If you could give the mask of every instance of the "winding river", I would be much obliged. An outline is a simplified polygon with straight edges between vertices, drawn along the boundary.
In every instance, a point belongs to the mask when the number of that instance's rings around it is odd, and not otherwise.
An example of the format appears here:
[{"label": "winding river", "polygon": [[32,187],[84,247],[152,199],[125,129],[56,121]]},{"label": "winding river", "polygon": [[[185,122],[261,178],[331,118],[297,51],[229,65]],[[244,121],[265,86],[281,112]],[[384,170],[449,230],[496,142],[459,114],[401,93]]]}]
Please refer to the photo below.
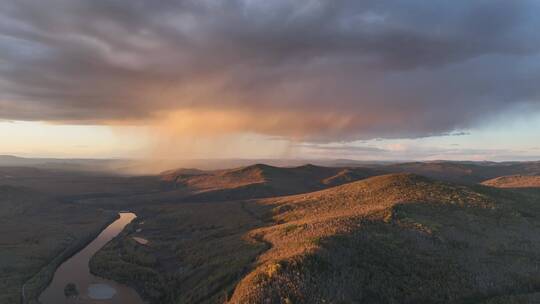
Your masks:
[{"label": "winding river", "polygon": [[[104,230],[89,244],[83,249],[62,264],[56,271],[53,279],[50,284],[39,297],[39,301],[43,304],[63,304],[86,303],[115,304],[142,304],[144,303],[135,290],[121,284],[92,275],[90,272],[88,264],[92,256],[108,242],[121,232],[136,216],[134,213],[119,213],[120,218],[111,224]],[[68,283],[75,283],[79,296],[68,298],[64,295],[64,289]]]}]

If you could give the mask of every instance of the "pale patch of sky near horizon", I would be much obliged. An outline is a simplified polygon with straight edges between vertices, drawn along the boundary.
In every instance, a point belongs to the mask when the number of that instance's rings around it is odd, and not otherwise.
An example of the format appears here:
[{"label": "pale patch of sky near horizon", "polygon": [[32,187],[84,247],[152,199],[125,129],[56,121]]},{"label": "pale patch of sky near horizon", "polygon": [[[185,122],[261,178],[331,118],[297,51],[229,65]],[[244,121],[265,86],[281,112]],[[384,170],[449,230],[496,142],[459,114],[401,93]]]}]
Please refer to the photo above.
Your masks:
[{"label": "pale patch of sky near horizon", "polygon": [[488,122],[481,127],[467,131],[463,134],[427,137],[412,139],[378,139],[349,142],[322,144],[291,143],[287,140],[279,139],[253,134],[232,134],[209,137],[189,137],[175,138],[174,135],[164,138],[154,133],[150,127],[132,126],[71,125],[60,125],[41,122],[0,122],[0,154],[9,154],[27,157],[104,158],[288,158],[342,158],[364,160],[433,160],[437,159],[460,160],[529,160],[540,159],[540,115],[522,116],[519,120],[505,121],[503,116]]},{"label": "pale patch of sky near horizon", "polygon": [[135,156],[139,150],[143,149],[145,144],[144,138],[139,138],[128,129],[119,132],[108,126],[82,125],[59,125],[40,122],[6,121],[0,123],[0,154],[6,154],[29,157],[92,158],[127,157]]},{"label": "pale patch of sky near horizon", "polygon": [[[349,147],[364,146],[380,149],[380,151],[374,152],[367,151],[362,159],[387,160],[490,160],[496,161],[515,160],[540,160],[540,114],[530,115],[524,114],[515,120],[505,120],[505,117],[498,117],[487,122],[481,127],[463,132],[458,132],[453,135],[437,136],[412,139],[387,139],[360,141],[348,145]],[[345,155],[345,158],[350,158],[355,154],[359,155],[354,150],[352,154]]]}]

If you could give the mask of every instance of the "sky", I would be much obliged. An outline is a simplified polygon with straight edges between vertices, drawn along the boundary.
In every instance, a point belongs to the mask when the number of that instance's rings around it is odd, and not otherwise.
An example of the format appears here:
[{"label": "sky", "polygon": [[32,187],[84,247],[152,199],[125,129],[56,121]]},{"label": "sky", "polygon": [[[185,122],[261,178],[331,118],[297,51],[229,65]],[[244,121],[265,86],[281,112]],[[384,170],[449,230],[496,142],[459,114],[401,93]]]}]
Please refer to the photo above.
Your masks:
[{"label": "sky", "polygon": [[540,1],[480,0],[476,1],[306,0],[226,0],[131,1],[97,0],[7,0],[0,5],[0,153],[32,157],[143,158],[341,158],[367,160],[540,160],[540,42],[536,31],[540,26]]}]

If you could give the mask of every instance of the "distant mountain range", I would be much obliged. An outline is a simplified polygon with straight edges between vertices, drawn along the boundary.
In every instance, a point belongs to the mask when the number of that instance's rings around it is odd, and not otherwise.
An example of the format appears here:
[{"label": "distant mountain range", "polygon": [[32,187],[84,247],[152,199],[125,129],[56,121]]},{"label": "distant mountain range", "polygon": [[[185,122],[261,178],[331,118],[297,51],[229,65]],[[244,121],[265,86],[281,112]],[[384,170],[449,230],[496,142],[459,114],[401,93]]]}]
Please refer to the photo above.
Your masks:
[{"label": "distant mountain range", "polygon": [[170,169],[175,167],[194,168],[199,171],[204,172],[246,167],[255,164],[264,164],[276,167],[297,167],[309,164],[322,167],[357,168],[359,167],[387,173],[393,173],[408,172],[451,181],[471,183],[477,183],[489,179],[506,175],[528,175],[540,173],[540,161],[518,162],[461,161],[433,161],[417,162],[395,161],[366,161],[339,159],[306,160],[302,159],[208,159],[174,160],[159,159],[155,160],[147,159],[70,159],[48,158],[25,158],[8,155],[0,155],[0,167],[10,166],[31,167],[64,170],[104,172],[120,174],[156,174],[160,172],[167,174],[189,169]]},{"label": "distant mountain range", "polygon": [[369,168],[352,168],[326,167],[311,165],[306,165],[288,168],[271,166],[262,164],[257,164],[235,169],[208,171],[204,171],[189,169],[182,169],[164,172],[162,176],[163,181],[172,183],[177,189],[187,189],[190,193],[188,200],[226,200],[268,197],[310,192],[358,180],[381,173],[377,170]]}]

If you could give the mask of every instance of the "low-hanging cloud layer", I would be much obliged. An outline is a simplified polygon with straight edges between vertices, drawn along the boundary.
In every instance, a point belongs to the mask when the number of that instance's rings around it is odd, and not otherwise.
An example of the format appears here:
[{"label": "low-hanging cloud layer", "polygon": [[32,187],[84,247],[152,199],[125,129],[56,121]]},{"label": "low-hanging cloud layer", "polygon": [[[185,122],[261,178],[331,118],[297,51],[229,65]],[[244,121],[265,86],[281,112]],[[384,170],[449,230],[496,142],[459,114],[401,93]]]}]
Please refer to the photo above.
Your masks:
[{"label": "low-hanging cloud layer", "polygon": [[540,2],[497,0],[470,1],[310,0],[190,0],[168,1],[134,0],[130,1],[92,0],[7,0],[0,7],[0,119],[106,124],[167,122],[183,132],[249,132],[272,136],[322,142],[376,138],[400,138],[437,135],[473,127],[492,117],[520,109],[532,112],[540,109],[540,40],[537,32],[540,27]]}]

